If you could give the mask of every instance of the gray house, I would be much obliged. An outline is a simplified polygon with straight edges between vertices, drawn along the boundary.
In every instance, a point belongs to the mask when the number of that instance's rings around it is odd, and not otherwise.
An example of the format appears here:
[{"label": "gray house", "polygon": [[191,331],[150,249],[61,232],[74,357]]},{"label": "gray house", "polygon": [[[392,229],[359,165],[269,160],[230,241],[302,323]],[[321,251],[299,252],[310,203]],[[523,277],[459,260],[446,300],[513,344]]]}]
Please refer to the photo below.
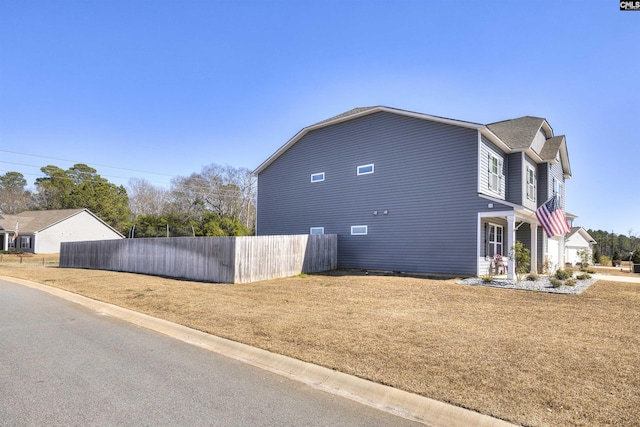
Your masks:
[{"label": "gray house", "polygon": [[[565,204],[565,180],[572,175],[564,136],[555,136],[549,123],[544,118],[526,117],[485,125],[380,106],[355,109],[303,129],[258,167],[253,173],[258,177],[257,235],[315,233],[338,234],[338,267],[349,268],[452,274],[481,275],[499,267],[513,277],[513,262],[507,258],[515,240],[521,241],[531,251],[532,271],[564,265],[564,236],[548,239],[534,214],[537,207],[557,193],[563,211]],[[505,256],[504,265],[496,262],[496,254]]]}]

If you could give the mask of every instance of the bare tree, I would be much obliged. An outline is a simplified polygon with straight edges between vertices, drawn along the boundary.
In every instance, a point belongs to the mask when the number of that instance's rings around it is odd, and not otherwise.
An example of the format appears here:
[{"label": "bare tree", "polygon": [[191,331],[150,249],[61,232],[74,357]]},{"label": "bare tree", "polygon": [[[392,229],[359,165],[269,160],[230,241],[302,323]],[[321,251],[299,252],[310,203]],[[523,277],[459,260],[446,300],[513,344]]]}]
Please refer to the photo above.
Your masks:
[{"label": "bare tree", "polygon": [[145,179],[135,178],[131,178],[128,183],[129,205],[132,217],[135,218],[140,215],[162,215],[169,210],[169,191],[159,186],[155,186]]},{"label": "bare tree", "polygon": [[237,168],[212,164],[204,167],[200,173],[195,173],[187,177],[178,177],[172,180],[172,186],[170,196],[170,204],[174,213],[180,212],[186,218],[192,219],[201,216],[206,212],[211,212],[223,217],[228,217],[239,221],[249,229],[253,228],[255,221],[255,181],[248,169],[244,168]]}]

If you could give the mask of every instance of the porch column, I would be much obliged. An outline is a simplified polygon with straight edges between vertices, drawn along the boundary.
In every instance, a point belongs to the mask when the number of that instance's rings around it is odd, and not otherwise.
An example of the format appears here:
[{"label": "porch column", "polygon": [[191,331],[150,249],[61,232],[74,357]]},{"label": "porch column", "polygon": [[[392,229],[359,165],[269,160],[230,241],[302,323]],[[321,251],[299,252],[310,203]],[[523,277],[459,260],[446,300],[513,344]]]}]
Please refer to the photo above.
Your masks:
[{"label": "porch column", "polygon": [[537,274],[537,268],[538,264],[537,255],[537,236],[538,224],[534,223],[530,224],[531,236],[531,272]]},{"label": "porch column", "polygon": [[[507,234],[506,232],[507,247],[510,254],[512,250],[511,248],[515,245],[516,239],[515,219],[515,215],[511,214],[507,216]],[[514,263],[513,256],[509,256],[507,260],[508,269],[507,278],[511,280],[515,278]]]}]

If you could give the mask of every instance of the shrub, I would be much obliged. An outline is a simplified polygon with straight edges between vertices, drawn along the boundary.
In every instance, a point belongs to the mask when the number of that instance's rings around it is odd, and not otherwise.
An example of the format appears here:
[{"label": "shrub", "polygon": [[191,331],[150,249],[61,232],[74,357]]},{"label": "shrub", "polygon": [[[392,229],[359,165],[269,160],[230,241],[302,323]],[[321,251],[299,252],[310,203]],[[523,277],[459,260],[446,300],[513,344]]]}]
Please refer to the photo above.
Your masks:
[{"label": "shrub", "polygon": [[575,286],[577,282],[575,279],[567,279],[564,284],[567,286]]},{"label": "shrub", "polygon": [[591,278],[592,276],[590,274],[584,273],[579,275],[578,275],[575,277],[579,280],[586,280]]},{"label": "shrub", "polygon": [[482,275],[484,276],[480,276],[480,277],[484,283],[490,283],[494,281],[493,276],[489,275]]},{"label": "shrub", "polygon": [[530,281],[537,281],[538,279],[538,275],[534,273],[528,274],[525,280]]},{"label": "shrub", "polygon": [[569,270],[557,270],[555,274],[555,277],[560,280],[565,280],[571,278],[573,275],[573,271]]},{"label": "shrub", "polygon": [[600,258],[599,262],[601,265],[605,265],[605,266],[610,264],[611,260],[608,256],[604,255],[603,254]]},{"label": "shrub", "polygon": [[553,288],[558,288],[562,286],[563,284],[564,283],[560,280],[556,278],[552,278],[551,277],[550,282]]},{"label": "shrub", "polygon": [[531,259],[530,258],[530,250],[523,245],[521,241],[516,241],[514,246],[512,248],[512,252],[515,263],[516,274],[518,281],[522,280],[523,276],[529,271]]},{"label": "shrub", "polygon": [[632,257],[632,262],[635,264],[640,264],[640,249],[636,249]]}]

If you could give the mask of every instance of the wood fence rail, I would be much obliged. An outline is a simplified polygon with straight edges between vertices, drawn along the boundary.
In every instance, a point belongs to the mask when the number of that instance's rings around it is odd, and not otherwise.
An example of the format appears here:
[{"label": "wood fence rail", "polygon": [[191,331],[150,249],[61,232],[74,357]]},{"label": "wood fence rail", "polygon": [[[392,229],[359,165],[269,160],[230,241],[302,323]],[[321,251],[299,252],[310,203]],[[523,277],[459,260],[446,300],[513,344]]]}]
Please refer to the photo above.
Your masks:
[{"label": "wood fence rail", "polygon": [[337,268],[337,235],[289,235],[267,236],[219,237],[138,238],[132,239],[77,242],[62,242],[60,252],[60,267],[96,269],[129,272],[218,283],[245,283],[282,277],[332,270]]}]

